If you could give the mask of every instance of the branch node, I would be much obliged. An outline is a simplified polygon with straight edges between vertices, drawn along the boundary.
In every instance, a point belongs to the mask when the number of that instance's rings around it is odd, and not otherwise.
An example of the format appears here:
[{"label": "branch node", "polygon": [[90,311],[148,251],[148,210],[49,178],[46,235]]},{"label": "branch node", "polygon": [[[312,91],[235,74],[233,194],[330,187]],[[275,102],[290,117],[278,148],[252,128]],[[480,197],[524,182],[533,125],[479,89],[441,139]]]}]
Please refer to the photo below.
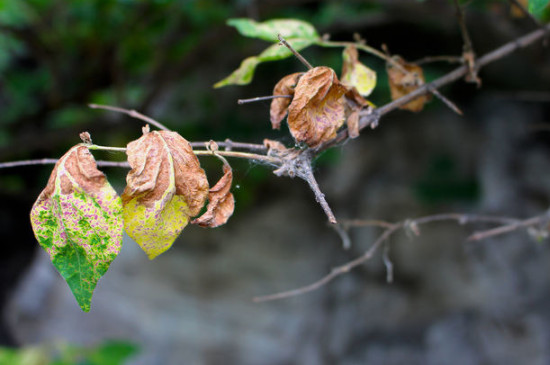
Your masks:
[{"label": "branch node", "polygon": [[342,241],[342,246],[344,250],[347,250],[351,248],[351,240],[349,234],[349,233],[342,223],[337,224],[331,226],[336,230]]}]

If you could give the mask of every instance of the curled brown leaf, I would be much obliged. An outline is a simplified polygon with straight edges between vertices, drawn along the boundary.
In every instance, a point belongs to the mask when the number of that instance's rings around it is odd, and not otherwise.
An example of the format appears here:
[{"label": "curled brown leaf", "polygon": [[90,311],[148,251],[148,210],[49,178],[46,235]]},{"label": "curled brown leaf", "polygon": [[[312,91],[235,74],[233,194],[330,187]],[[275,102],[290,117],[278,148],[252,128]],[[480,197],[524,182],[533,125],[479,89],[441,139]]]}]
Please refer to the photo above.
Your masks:
[{"label": "curled brown leaf", "polygon": [[322,66],[311,69],[300,78],[296,87],[294,97],[289,107],[288,123],[291,133],[297,142],[305,142],[309,147],[314,147],[324,142],[332,139],[336,136],[336,132],[343,124],[345,117],[345,101],[343,97],[348,90],[345,86],[340,83],[334,71],[330,68]]},{"label": "curled brown leaf", "polygon": [[234,199],[233,195],[230,191],[232,182],[232,171],[230,166],[226,164],[223,166],[224,174],[216,184],[215,186],[211,188],[208,194],[208,203],[206,212],[198,218],[192,221],[192,223],[204,227],[213,228],[225,224],[233,213],[234,209]]},{"label": "curled brown leaf", "polygon": [[[387,69],[392,100],[395,100],[412,92],[425,83],[425,81],[422,68],[418,65],[407,63],[399,56],[394,56],[392,59],[402,67],[398,67],[389,62],[387,65]],[[416,112],[423,110],[424,104],[431,100],[431,95],[428,94],[421,96],[398,108]]]},{"label": "curled brown leaf", "polygon": [[126,231],[142,248],[151,259],[168,249],[187,224],[190,217],[197,216],[205,203],[208,192],[208,182],[204,171],[200,166],[199,162],[189,143],[177,133],[168,131],[156,131],[150,132],[146,132],[141,138],[128,144],[127,148],[128,162],[132,168],[127,177],[127,185],[122,196],[123,204],[124,223]]},{"label": "curled brown leaf", "polygon": [[[271,103],[270,112],[270,118],[273,129],[280,129],[281,120],[282,121],[286,115],[288,111],[288,107],[291,102],[292,98],[274,98]],[[294,95],[294,91],[299,78],[304,74],[300,72],[291,74],[284,77],[275,85],[273,92],[273,96],[288,95]]]}]

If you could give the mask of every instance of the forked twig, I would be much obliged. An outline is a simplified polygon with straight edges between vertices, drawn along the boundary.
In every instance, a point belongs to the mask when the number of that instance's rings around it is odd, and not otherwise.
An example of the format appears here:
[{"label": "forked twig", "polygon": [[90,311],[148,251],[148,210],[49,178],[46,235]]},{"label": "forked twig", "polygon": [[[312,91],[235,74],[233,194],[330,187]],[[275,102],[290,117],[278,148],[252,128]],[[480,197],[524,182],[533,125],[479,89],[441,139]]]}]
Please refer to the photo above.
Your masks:
[{"label": "forked twig", "polygon": [[[493,216],[473,215],[454,213],[439,214],[421,217],[414,219],[408,219],[395,223],[367,220],[343,221],[342,226],[348,223],[348,227],[353,226],[376,226],[385,228],[382,233],[364,254],[340,266],[333,268],[330,273],[313,283],[299,288],[274,294],[252,298],[254,302],[263,302],[281,299],[303,294],[316,290],[338,277],[346,273],[370,260],[383,244],[387,245],[387,241],[393,234],[402,229],[411,229],[415,232],[415,236],[420,235],[419,226],[424,224],[445,221],[455,221],[462,225],[470,223],[488,223],[501,224],[501,226],[493,229],[476,233],[470,236],[467,240],[477,240],[484,239],[511,232],[518,229],[523,228],[532,227],[548,221],[550,217],[548,212],[525,220],[521,220],[513,218]],[[387,282],[393,281],[393,265],[389,257],[389,246],[386,246],[382,256],[387,272]]]}]

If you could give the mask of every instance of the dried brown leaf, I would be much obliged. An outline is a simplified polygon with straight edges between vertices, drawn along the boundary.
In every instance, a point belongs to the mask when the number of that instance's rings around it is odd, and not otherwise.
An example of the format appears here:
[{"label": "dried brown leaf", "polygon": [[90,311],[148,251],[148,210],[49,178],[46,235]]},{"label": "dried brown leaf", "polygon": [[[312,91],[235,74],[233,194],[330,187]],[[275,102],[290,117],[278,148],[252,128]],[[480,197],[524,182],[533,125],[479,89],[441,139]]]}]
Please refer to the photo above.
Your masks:
[{"label": "dried brown leaf", "polygon": [[336,132],[343,124],[345,117],[345,101],[343,96],[349,90],[339,82],[335,72],[330,68],[322,66],[310,70],[300,78],[296,87],[294,98],[289,107],[288,123],[291,133],[297,142],[305,142],[309,147],[314,147],[324,142],[332,139],[336,136]]},{"label": "dried brown leaf", "polygon": [[[282,121],[286,115],[288,111],[288,107],[291,102],[292,98],[274,98],[271,103],[270,112],[270,118],[273,129],[280,129],[281,120]],[[284,77],[275,85],[273,92],[273,96],[282,95],[294,95],[294,91],[299,78],[304,74],[300,72],[291,74]]]},{"label": "dried brown leaf", "polygon": [[208,182],[205,174],[189,143],[177,133],[168,131],[155,131],[149,133],[145,133],[141,138],[128,144],[127,148],[128,162],[132,168],[127,177],[127,186],[122,196],[124,211],[124,223],[126,231],[143,249],[151,259],[169,248],[188,222],[189,218],[197,215],[205,203],[208,192]]},{"label": "dried brown leaf", "polygon": [[355,87],[353,87],[348,89],[348,91],[345,95],[347,99],[355,103],[360,108],[370,107],[375,108],[374,104],[367,100],[359,94],[359,93]]},{"label": "dried brown leaf", "polygon": [[[395,100],[412,92],[425,83],[425,81],[422,68],[417,65],[406,63],[400,56],[394,56],[393,60],[398,63],[402,68],[395,66],[391,63],[387,63],[387,69],[392,100]],[[427,94],[415,99],[406,104],[399,107],[401,109],[417,112],[421,111],[426,103],[431,100],[431,95]],[[408,71],[405,73],[401,68]]]},{"label": "dried brown leaf", "polygon": [[192,223],[204,227],[213,228],[225,224],[233,213],[234,209],[234,198],[230,191],[232,180],[232,171],[230,166],[224,163],[224,174],[216,184],[215,186],[211,188],[208,194],[208,203],[206,212],[198,218],[192,221]]}]

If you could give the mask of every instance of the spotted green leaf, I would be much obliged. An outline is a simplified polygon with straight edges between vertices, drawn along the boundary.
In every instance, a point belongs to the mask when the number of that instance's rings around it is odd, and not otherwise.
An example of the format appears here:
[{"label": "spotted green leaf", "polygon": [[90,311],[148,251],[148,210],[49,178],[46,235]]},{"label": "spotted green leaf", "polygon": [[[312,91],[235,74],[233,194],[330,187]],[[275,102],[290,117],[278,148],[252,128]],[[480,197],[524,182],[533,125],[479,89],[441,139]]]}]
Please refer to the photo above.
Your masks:
[{"label": "spotted green leaf", "polygon": [[204,205],[208,194],[209,186],[204,172],[189,143],[177,133],[166,131],[157,131],[149,132],[146,128],[142,137],[128,144],[127,148],[128,162],[132,168],[127,177],[127,186],[122,196],[123,206],[124,226],[127,234],[137,242],[151,260],[169,249],[177,237],[188,223],[190,217],[196,216]]},{"label": "spotted green leaf", "polygon": [[86,312],[90,311],[91,297],[98,281],[105,273],[121,249],[123,229],[122,216],[122,202],[101,171],[97,170],[95,160],[85,145],[81,144],[70,149],[56,164],[46,187],[40,194],[31,211],[31,223],[36,237],[41,247],[47,251],[55,267],[68,284],[81,309]]}]

